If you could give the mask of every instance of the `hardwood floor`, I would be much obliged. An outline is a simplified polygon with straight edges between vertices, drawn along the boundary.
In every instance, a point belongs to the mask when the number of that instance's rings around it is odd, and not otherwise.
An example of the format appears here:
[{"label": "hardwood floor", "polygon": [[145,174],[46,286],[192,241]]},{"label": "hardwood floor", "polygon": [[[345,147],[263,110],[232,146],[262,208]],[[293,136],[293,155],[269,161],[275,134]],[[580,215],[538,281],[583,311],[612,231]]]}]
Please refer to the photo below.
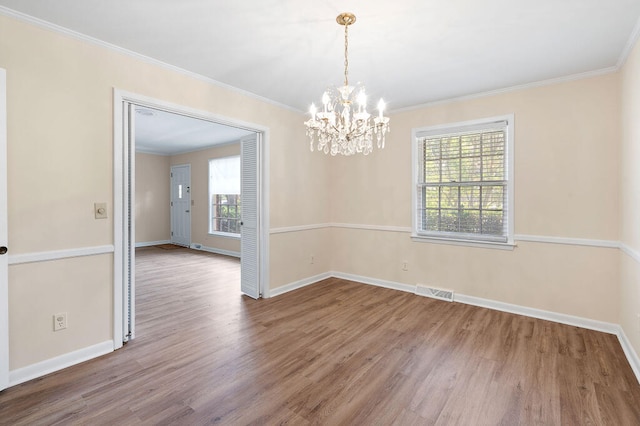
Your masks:
[{"label": "hardwood floor", "polygon": [[206,424],[447,425],[640,425],[640,387],[615,336],[550,322],[465,305],[434,300],[402,292],[336,279],[331,279],[275,298],[255,301],[239,294],[239,262],[234,259],[186,249],[170,250],[147,248],[137,251],[137,337],[119,351],[0,392],[0,425],[80,424],[85,425],[173,424],[196,425]]}]

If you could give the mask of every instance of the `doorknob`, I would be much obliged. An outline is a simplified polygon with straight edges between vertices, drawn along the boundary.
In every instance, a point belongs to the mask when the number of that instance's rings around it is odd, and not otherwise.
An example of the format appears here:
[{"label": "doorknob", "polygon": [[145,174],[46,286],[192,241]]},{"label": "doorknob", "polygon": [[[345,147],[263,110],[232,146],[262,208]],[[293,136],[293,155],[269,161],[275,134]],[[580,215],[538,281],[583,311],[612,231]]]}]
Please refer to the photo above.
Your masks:
[{"label": "doorknob", "polygon": [[185,210],[185,212],[189,213],[191,211],[189,210]]},{"label": "doorknob", "polygon": [[0,249],[0,255],[3,255],[7,253],[8,252],[8,248],[5,246],[1,246]]}]

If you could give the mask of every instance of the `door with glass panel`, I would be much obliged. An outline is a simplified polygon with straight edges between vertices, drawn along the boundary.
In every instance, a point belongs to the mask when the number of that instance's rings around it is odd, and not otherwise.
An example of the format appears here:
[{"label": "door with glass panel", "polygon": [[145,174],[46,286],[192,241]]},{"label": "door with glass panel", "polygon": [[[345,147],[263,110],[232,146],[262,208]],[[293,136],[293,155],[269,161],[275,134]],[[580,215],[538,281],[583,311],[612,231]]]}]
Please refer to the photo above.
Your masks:
[{"label": "door with glass panel", "polygon": [[191,235],[191,181],[190,165],[171,166],[171,243],[174,244],[189,247]]}]

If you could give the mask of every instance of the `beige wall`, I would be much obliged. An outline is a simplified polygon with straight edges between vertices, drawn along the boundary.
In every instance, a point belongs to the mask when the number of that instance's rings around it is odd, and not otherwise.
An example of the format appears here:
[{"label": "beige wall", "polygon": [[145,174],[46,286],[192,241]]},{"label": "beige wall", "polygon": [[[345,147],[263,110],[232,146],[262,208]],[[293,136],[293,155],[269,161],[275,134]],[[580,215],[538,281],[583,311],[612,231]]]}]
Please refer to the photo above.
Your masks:
[{"label": "beige wall", "polygon": [[[331,222],[411,228],[411,132],[413,128],[464,121],[513,113],[515,118],[515,234],[616,241],[618,237],[618,203],[619,125],[620,103],[617,73],[603,76],[473,99],[446,103],[394,114],[386,149],[367,157],[333,159],[331,209]],[[333,228],[333,270],[413,285],[420,283],[451,289],[462,294],[614,323],[618,321],[618,249],[540,243],[522,242],[512,251],[412,242],[408,232]],[[402,261],[409,261],[409,272],[402,271]]]},{"label": "beige wall", "polygon": [[620,266],[621,272],[620,316],[619,322],[635,349],[636,353],[640,353],[640,43],[637,43],[623,68],[621,81],[622,103],[622,146],[620,159],[621,197],[621,207],[620,238],[625,249],[621,256]]},{"label": "beige wall", "polygon": [[165,156],[146,153],[135,153],[135,239],[135,243],[149,243],[161,241],[166,241],[170,239],[170,200],[169,157]]},{"label": "beige wall", "polygon": [[[7,69],[9,242],[12,255],[101,246],[113,244],[113,92],[115,88],[268,128],[270,222],[272,227],[283,227],[328,221],[326,161],[309,153],[303,125],[304,115],[126,55],[0,15],[0,67]],[[107,254],[10,266],[10,366],[13,370],[112,339],[113,309],[112,255]],[[315,265],[292,265],[293,272],[270,268],[270,280],[273,287],[311,276]],[[69,312],[69,328],[61,332],[52,332],[52,315],[61,311]],[[271,243],[270,248],[274,259],[286,258],[297,245]],[[94,202],[109,202],[107,221],[94,219]],[[303,241],[306,237],[300,234],[289,237]],[[326,247],[318,243],[317,251]]]},{"label": "beige wall", "polygon": [[192,204],[191,213],[191,244],[200,244],[206,247],[236,253],[240,252],[240,239],[213,235],[209,235],[209,204],[208,199],[209,163],[210,159],[240,154],[240,143],[235,143],[198,151],[170,156],[170,166],[190,164],[191,168],[191,198]]}]

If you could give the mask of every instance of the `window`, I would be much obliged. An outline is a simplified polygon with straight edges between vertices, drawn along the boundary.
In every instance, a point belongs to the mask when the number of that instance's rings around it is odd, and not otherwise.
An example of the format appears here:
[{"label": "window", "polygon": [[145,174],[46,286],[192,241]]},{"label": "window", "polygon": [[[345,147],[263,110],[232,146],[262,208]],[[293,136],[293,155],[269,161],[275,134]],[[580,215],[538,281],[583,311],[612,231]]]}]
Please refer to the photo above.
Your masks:
[{"label": "window", "polygon": [[210,210],[209,219],[209,233],[219,233],[239,236],[240,232],[241,210],[240,179],[240,156],[223,157],[209,160],[209,194]]},{"label": "window", "polygon": [[513,169],[513,115],[478,121],[419,129],[414,129],[413,154],[415,190],[414,195],[414,215],[413,238],[426,238],[473,243],[513,244]]}]

